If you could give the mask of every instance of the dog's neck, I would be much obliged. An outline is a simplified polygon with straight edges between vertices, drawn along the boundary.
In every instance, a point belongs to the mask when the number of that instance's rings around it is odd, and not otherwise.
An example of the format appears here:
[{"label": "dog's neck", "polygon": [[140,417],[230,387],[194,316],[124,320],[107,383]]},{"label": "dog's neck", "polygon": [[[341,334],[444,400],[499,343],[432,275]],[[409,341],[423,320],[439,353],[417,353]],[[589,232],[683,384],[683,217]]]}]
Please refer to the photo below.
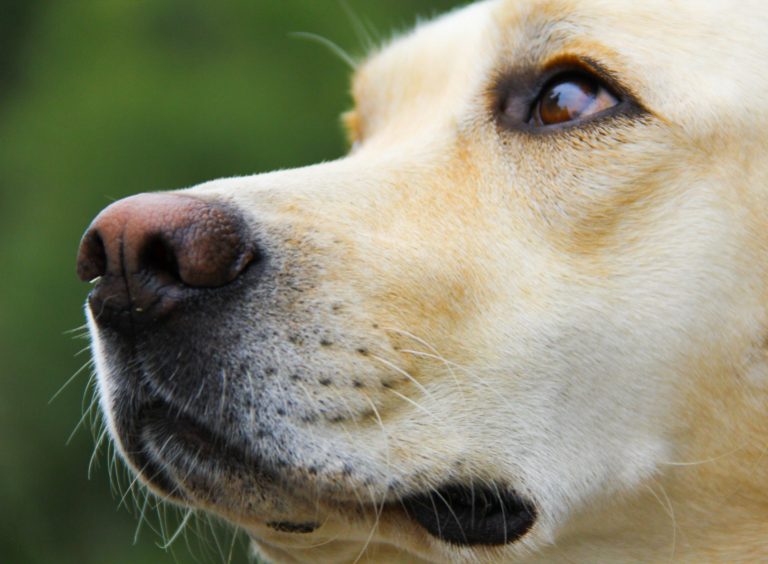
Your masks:
[{"label": "dog's neck", "polygon": [[544,561],[567,557],[571,562],[592,561],[756,562],[768,558],[768,352],[749,353],[747,361],[719,369],[728,371],[728,377],[699,379],[696,385],[722,388],[717,390],[692,390],[686,397],[686,428],[680,430],[679,444],[686,445],[685,450],[678,450],[674,459],[659,463],[657,474],[647,481],[635,492],[606,503],[599,509],[591,508],[575,518],[574,523],[553,548],[540,555]]}]

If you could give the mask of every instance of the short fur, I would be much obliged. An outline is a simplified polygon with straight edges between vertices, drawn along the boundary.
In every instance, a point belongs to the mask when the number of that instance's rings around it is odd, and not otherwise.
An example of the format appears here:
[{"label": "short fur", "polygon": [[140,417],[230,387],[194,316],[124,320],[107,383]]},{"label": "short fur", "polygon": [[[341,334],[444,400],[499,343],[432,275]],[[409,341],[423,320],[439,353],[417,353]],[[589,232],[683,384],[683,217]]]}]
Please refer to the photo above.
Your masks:
[{"label": "short fur", "polygon": [[[276,562],[405,561],[490,562],[751,562],[768,559],[768,99],[768,4],[751,0],[490,0],[450,13],[375,52],[356,71],[353,86],[356,107],[346,118],[354,144],[350,154],[334,162],[293,170],[213,181],[184,192],[241,210],[270,260],[260,285],[243,284],[210,303],[183,326],[139,336],[135,350],[91,324],[103,408],[119,446],[121,400],[138,395],[130,382],[160,375],[163,397],[184,406],[262,463],[255,469],[241,460],[194,457],[144,437],[180,487],[180,500],[223,516],[250,534],[260,555]],[[535,76],[557,60],[594,60],[635,103],[638,110],[544,133],[501,125],[498,114],[499,84],[516,73]],[[446,482],[505,483],[534,501],[539,516],[529,533],[517,542],[495,547],[459,547],[440,541],[409,520],[397,499]],[[320,524],[312,533],[277,530],[281,522]]]}]

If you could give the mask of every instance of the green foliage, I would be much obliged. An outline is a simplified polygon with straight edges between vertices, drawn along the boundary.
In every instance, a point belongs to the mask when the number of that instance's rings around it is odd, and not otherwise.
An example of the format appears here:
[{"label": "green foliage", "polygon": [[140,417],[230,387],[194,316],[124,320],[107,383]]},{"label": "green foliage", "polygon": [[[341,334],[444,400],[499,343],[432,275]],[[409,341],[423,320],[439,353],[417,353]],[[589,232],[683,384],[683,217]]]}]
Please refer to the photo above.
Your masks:
[{"label": "green foliage", "polygon": [[[49,406],[49,398],[88,360],[87,341],[67,333],[83,324],[82,305],[88,289],[75,278],[74,261],[79,237],[94,215],[111,201],[136,192],[181,187],[209,179],[301,165],[337,157],[346,150],[337,115],[348,107],[346,64],[316,43],[290,36],[290,32],[310,32],[328,38],[357,56],[366,52],[360,28],[370,28],[376,43],[413,24],[416,15],[428,16],[458,4],[457,0],[324,0],[244,0],[228,2],[189,0],[115,0],[83,1],[3,0],[0,8],[0,372],[0,561],[12,563],[98,563],[181,562],[226,560],[231,536],[201,532],[198,542],[194,526],[165,552],[157,546],[164,540],[145,525],[133,543],[138,520],[132,513],[133,501],[110,491],[105,448],[88,480],[88,467],[94,441],[85,423],[65,442],[80,418],[90,369],[86,366]],[[246,561],[244,542],[237,541],[234,561]],[[170,517],[166,537],[173,535],[178,519]]]}]

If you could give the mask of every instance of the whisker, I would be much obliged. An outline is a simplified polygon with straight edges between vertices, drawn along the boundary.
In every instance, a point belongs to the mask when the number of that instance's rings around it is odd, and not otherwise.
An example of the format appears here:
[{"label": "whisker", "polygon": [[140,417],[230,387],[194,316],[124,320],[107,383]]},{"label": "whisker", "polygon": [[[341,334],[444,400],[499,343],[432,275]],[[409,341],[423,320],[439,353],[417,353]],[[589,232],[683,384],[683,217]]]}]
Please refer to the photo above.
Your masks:
[{"label": "whisker", "polygon": [[385,457],[388,470],[392,469],[391,468],[390,455],[390,448],[388,434],[386,431],[382,418],[378,409],[375,404],[367,394],[363,394],[373,412],[378,424],[381,429],[385,445]]},{"label": "whisker", "polygon": [[[507,521],[506,516],[505,505],[504,500],[500,492],[496,483],[491,481],[490,483],[499,502],[500,507],[502,512],[502,520],[505,524]],[[505,527],[504,534],[504,545],[507,541],[507,531]]]},{"label": "whisker", "polygon": [[327,38],[317,34],[309,32],[291,32],[288,36],[308,40],[324,46],[344,62],[351,70],[355,70],[357,67],[357,63],[353,57],[348,52],[331,40]]},{"label": "whisker", "polygon": [[146,518],[146,509],[149,503],[150,497],[148,493],[144,493],[144,501],[141,507],[135,532],[134,534],[133,543],[135,546],[138,542],[139,536],[142,525]]},{"label": "whisker", "polygon": [[163,550],[167,550],[173,543],[178,537],[185,528],[188,523],[190,519],[195,513],[193,509],[187,509],[184,517],[179,525],[177,529],[173,534],[161,547]]},{"label": "whisker", "polygon": [[237,539],[238,539],[238,535],[235,529],[231,534],[232,538],[229,551],[227,557],[226,563],[229,564],[232,560],[234,556],[234,552]]},{"label": "whisker", "polygon": [[80,428],[87,419],[91,412],[91,410],[95,407],[98,397],[94,396],[91,401],[89,406],[83,413],[65,442],[65,445],[69,445]]},{"label": "whisker", "polygon": [[385,498],[382,498],[382,502],[380,508],[377,505],[375,492],[372,487],[368,488],[374,509],[375,518],[370,531],[362,548],[353,562],[353,564],[357,564],[365,554],[379,526],[381,514],[382,514],[385,502]]},{"label": "whisker", "polygon": [[464,371],[466,370],[458,364],[450,362],[441,355],[423,352],[410,349],[399,349],[399,352],[421,357],[429,358],[440,361],[445,365],[455,384],[458,391],[461,395],[463,400],[466,397],[464,387],[460,382],[454,370],[454,367],[460,368]]},{"label": "whisker", "polygon": [[411,349],[398,349],[398,352],[404,353],[411,354],[415,356],[419,356],[433,359],[438,360],[443,363],[447,366],[458,368],[465,370],[464,367],[454,362],[448,360],[444,357],[440,355]]},{"label": "whisker", "polygon": [[[91,351],[91,347],[90,342],[89,344],[83,347],[74,353],[74,357],[80,356],[80,355]],[[83,335],[90,338],[90,334],[85,334]]]},{"label": "whisker", "polygon": [[461,384],[455,372],[454,368],[460,368],[465,374],[469,373],[464,367],[454,362],[449,361],[444,355],[440,354],[436,347],[426,341],[407,331],[396,329],[391,329],[392,332],[398,333],[413,340],[429,349],[431,353],[409,349],[400,349],[400,352],[434,359],[443,363],[446,367],[462,397],[465,398],[464,388]]},{"label": "whisker", "polygon": [[395,390],[391,388],[384,388],[411,404],[418,409],[426,414],[430,417],[438,421],[440,419],[434,414],[424,407],[417,402]]},{"label": "whisker", "polygon": [[680,466],[678,467],[695,466],[715,462],[732,455],[747,447],[747,443],[740,445],[728,451],[719,455],[705,459],[690,461],[683,461],[679,462],[675,461],[662,461],[658,464],[669,466]]},{"label": "whisker", "polygon": [[70,377],[66,380],[62,386],[54,393],[48,401],[49,406],[64,390],[68,386],[73,382],[75,378],[79,375],[87,368],[92,367],[94,363],[93,359],[89,359]]},{"label": "whisker", "polygon": [[105,426],[101,432],[94,446],[94,449],[91,456],[89,460],[87,475],[88,479],[91,480],[93,468],[96,461],[97,456],[104,441],[108,435],[108,428]]},{"label": "whisker", "polygon": [[75,333],[76,332],[81,332],[86,331],[86,333],[88,329],[88,325],[87,323],[83,323],[83,324],[68,330],[63,331],[64,336],[65,335],[71,335]]},{"label": "whisker", "polygon": [[437,403],[429,391],[414,377],[406,371],[393,363],[372,353],[370,356],[375,359],[404,376],[410,381],[426,396],[434,403]]},{"label": "whisker", "polygon": [[220,540],[215,527],[213,519],[210,515],[206,514],[206,520],[209,530],[214,541],[215,547],[219,557],[223,559],[224,552],[224,548],[221,544]]},{"label": "whisker", "polygon": [[366,52],[370,52],[374,50],[376,44],[382,42],[380,37],[374,39],[374,35],[378,36],[378,34],[372,26],[366,24],[356,12],[349,6],[348,2],[344,0],[340,0],[340,5],[345,12],[352,25],[353,29],[358,40]]},{"label": "whisker", "polygon": [[432,501],[433,507],[435,511],[436,519],[438,526],[438,530],[440,530],[440,523],[439,516],[432,494],[436,494],[443,502],[448,509],[462,533],[463,536],[466,537],[462,524],[458,517],[453,510],[451,506],[446,499],[436,488],[430,494],[430,500]]},{"label": "whisker", "polygon": [[[118,508],[124,505],[128,497],[134,493],[133,487],[140,481],[140,474],[144,472],[149,466],[149,462],[142,467],[140,472],[136,472],[122,496],[118,502]],[[153,477],[159,475],[159,470]]]},{"label": "whisker", "polygon": [[677,523],[673,505],[662,483],[655,480],[652,480],[655,484],[659,486],[663,500],[650,485],[646,485],[646,487],[660,504],[671,520],[672,530],[671,548],[670,557],[670,562],[674,562],[674,556],[676,551],[677,533]]}]

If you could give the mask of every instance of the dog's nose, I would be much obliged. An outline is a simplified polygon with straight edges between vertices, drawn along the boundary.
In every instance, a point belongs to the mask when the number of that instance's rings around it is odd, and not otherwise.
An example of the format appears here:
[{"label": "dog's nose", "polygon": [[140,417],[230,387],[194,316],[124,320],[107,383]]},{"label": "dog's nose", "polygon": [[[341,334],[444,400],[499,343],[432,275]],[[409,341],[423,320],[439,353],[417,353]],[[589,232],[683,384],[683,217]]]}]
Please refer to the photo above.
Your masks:
[{"label": "dog's nose", "polygon": [[150,194],[129,197],[110,205],[97,216],[82,238],[77,259],[77,275],[84,281],[98,280],[89,297],[90,306],[98,323],[120,330],[127,330],[136,324],[155,322],[175,309],[182,303],[208,289],[224,286],[239,276],[259,256],[256,247],[249,244],[244,221],[238,214],[221,205],[209,203],[194,197],[176,194]]}]

